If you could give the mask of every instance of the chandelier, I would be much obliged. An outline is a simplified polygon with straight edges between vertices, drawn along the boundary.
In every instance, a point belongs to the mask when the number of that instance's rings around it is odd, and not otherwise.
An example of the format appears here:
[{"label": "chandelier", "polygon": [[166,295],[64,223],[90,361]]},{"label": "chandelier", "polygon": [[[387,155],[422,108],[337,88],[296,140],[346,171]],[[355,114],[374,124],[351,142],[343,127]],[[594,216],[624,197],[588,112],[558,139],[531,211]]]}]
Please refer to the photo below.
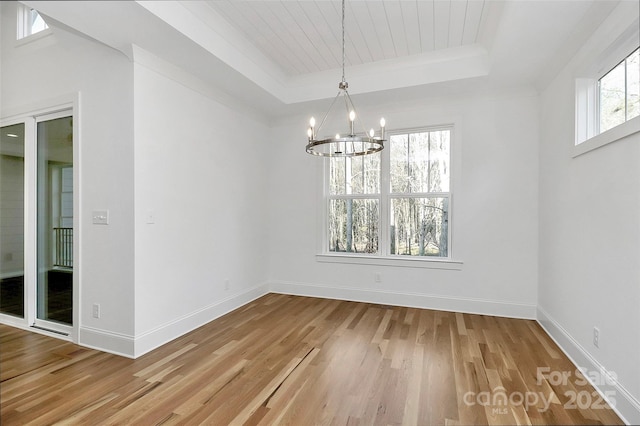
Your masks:
[{"label": "chandelier", "polygon": [[[339,90],[321,122],[317,127],[315,118],[311,117],[307,131],[308,141],[306,152],[313,155],[327,157],[349,157],[366,155],[381,151],[384,147],[385,119],[381,117],[379,133],[377,137],[373,127],[367,132],[363,122],[359,120],[362,125],[362,133],[355,133],[356,110],[348,91],[348,84],[345,79],[345,0],[342,0],[342,79],[338,85]],[[341,97],[343,97],[348,119],[348,133],[344,134],[337,133],[333,136],[318,136],[333,107]]]}]

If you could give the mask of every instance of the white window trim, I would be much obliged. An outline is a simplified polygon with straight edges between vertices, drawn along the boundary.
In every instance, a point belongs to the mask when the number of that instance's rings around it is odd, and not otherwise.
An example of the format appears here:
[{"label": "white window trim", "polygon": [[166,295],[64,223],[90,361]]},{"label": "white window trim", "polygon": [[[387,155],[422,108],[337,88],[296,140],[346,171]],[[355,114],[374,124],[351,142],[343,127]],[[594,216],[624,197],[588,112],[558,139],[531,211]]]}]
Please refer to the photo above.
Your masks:
[{"label": "white window trim", "polygon": [[16,39],[15,46],[18,47],[30,44],[47,38],[53,34],[52,30],[49,26],[49,28],[34,34],[25,37],[17,40]]},{"label": "white window trim", "polygon": [[370,255],[326,253],[327,254],[317,254],[315,259],[319,262],[326,263],[352,264],[400,267],[408,267],[434,269],[457,270],[462,270],[463,261],[446,258],[428,258],[411,256],[374,256]]},{"label": "white window trim", "polygon": [[[455,224],[453,224],[455,178],[454,173],[458,169],[459,121],[455,120],[446,124],[426,125],[422,127],[394,130],[387,133],[389,141],[391,135],[428,131],[434,131],[446,129],[450,130],[450,169],[448,227],[448,258],[440,257],[393,255],[388,254],[389,237],[382,224],[388,222],[389,214],[389,203],[383,203],[383,199],[390,200],[400,195],[390,193],[389,186],[388,158],[389,154],[388,142],[381,154],[383,157],[381,161],[380,194],[354,194],[349,197],[356,198],[378,199],[380,203],[379,244],[380,254],[340,253],[330,252],[326,236],[328,232],[328,215],[326,189],[326,184],[329,171],[329,159],[325,158],[318,162],[318,205],[322,207],[319,215],[318,238],[316,261],[323,263],[351,264],[453,270],[462,270],[464,262],[454,257],[454,232]],[[437,196],[439,193],[429,193],[429,196]],[[416,194],[407,194],[409,197]]]},{"label": "white window trim", "polygon": [[640,132],[640,116],[638,116],[604,132],[594,136],[575,146],[573,150],[572,159],[596,149],[625,138],[634,134]]},{"label": "white window trim", "polygon": [[27,44],[46,37],[53,33],[51,27],[46,22],[47,28],[32,34],[29,30],[29,17],[32,8],[20,3],[18,4],[17,15],[16,40],[16,45],[19,46]]},{"label": "white window trim", "polygon": [[[575,79],[575,136],[571,156],[574,158],[632,135],[640,131],[640,117],[635,117],[623,123],[599,134],[599,110],[598,81],[639,47],[640,31],[637,19],[626,17],[633,22],[625,24],[617,33],[610,33],[608,45],[600,45],[599,54],[589,54],[594,58],[581,68],[577,74],[582,75]],[[615,28],[621,28],[618,23]]]}]

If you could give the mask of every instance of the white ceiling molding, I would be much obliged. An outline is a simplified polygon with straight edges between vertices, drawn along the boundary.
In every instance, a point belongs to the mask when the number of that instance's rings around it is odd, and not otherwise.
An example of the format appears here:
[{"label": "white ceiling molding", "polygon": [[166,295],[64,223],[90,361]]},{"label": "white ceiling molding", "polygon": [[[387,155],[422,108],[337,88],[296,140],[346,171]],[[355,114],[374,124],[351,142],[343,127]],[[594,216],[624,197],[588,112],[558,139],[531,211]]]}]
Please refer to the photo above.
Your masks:
[{"label": "white ceiling molding", "polygon": [[[372,92],[460,80],[470,78],[485,76],[489,74],[490,64],[488,52],[482,46],[473,45],[436,51],[419,55],[408,56],[396,59],[377,62],[373,65],[369,64],[362,64],[346,68],[346,80],[350,82],[349,92],[354,95]],[[336,92],[341,75],[339,70],[334,69],[292,77],[285,93],[280,97],[286,104],[325,99]]]}]

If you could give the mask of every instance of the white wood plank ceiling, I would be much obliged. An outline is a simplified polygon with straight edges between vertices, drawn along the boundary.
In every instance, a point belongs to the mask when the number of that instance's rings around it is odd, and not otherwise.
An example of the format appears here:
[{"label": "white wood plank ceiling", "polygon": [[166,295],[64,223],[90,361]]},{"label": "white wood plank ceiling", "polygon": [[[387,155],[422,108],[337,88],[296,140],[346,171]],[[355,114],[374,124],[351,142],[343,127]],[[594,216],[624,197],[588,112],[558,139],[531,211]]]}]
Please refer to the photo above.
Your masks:
[{"label": "white wood plank ceiling", "polygon": [[[437,50],[475,44],[478,40],[486,0],[382,0],[370,1],[346,1],[345,21],[346,33],[346,66],[363,64],[420,54]],[[342,67],[341,17],[341,2],[333,0],[240,1],[234,0],[209,0],[207,5],[225,19],[289,75],[298,75]]]}]

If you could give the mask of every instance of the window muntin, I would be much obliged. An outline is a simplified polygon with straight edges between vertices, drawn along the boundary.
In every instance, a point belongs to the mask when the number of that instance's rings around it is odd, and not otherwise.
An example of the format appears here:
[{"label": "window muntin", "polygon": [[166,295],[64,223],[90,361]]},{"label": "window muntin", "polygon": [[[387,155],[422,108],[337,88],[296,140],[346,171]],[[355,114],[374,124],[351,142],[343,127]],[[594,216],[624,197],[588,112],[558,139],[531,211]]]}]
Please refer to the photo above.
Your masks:
[{"label": "window muntin", "polygon": [[449,244],[450,199],[451,126],[418,131],[390,133],[388,148],[380,153],[360,157],[328,159],[328,177],[325,183],[327,221],[325,251],[330,253],[361,254],[385,256],[439,257],[450,258]]},{"label": "window muntin", "polygon": [[640,49],[636,49],[632,54],[627,57],[611,70],[598,80],[599,128],[600,134],[633,118],[640,115]]}]

